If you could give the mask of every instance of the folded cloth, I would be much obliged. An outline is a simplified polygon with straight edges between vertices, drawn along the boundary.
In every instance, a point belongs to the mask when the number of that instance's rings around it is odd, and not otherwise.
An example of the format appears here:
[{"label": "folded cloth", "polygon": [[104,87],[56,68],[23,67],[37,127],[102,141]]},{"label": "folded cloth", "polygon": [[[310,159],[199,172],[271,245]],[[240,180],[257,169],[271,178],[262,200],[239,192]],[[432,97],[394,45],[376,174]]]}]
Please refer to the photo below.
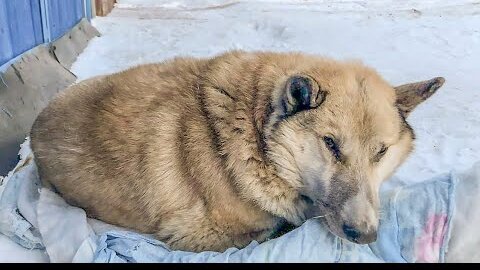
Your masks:
[{"label": "folded cloth", "polygon": [[414,185],[396,187],[381,193],[382,212],[377,241],[368,245],[353,244],[334,235],[317,219],[308,220],[300,227],[280,237],[261,243],[253,242],[243,249],[231,248],[222,253],[209,251],[198,253],[171,250],[163,243],[155,239],[150,235],[141,234],[88,218],[82,209],[68,205],[58,194],[40,186],[36,167],[28,142],[21,146],[24,154],[15,172],[5,179],[6,185],[0,199],[0,232],[26,248],[46,249],[51,262],[444,262],[454,210],[454,196],[457,177],[454,172]]},{"label": "folded cloth", "polygon": [[[39,188],[37,181],[30,181],[30,179],[37,179],[34,171],[26,169],[22,170],[23,162],[22,165],[15,167],[16,172],[11,174],[5,181],[9,180],[5,190],[3,190],[0,200],[0,232],[1,232],[19,244],[28,249],[43,248],[43,245],[41,240],[39,231],[34,226],[36,219],[31,215],[35,208],[33,200],[38,199],[38,193],[35,189]],[[26,207],[23,207],[25,216],[30,216],[32,222],[28,222],[19,212],[21,207],[27,205]]]}]

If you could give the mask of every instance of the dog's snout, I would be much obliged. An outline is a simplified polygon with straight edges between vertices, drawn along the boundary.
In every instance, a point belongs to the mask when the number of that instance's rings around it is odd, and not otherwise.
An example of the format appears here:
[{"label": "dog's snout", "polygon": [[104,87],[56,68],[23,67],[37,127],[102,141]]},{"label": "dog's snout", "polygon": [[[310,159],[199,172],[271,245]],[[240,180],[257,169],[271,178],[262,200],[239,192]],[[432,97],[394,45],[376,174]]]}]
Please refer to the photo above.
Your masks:
[{"label": "dog's snout", "polygon": [[364,231],[349,225],[345,224],[342,227],[343,233],[344,231],[345,237],[350,241],[359,244],[366,244],[371,243],[376,241],[377,236],[377,232],[376,230],[372,230]]}]

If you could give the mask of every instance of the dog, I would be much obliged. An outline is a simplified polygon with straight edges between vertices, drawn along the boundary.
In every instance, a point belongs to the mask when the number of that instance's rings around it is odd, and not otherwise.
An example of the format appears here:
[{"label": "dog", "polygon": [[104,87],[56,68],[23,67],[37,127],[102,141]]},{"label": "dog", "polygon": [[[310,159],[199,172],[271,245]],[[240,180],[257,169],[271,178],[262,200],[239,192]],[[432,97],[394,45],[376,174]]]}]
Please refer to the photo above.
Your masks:
[{"label": "dog", "polygon": [[71,204],[84,208],[88,216],[144,233],[151,233],[174,249],[190,251],[222,251],[230,247],[244,247],[253,240],[264,241],[286,222],[298,226],[308,218],[321,217],[333,234],[356,243],[363,244],[375,241],[379,217],[379,187],[407,157],[413,148],[414,132],[405,119],[416,106],[431,96],[445,81],[440,77],[425,81],[393,87],[385,81],[372,69],[356,61],[341,61],[295,52],[285,53],[231,51],[211,58],[178,57],[161,63],[138,66],[115,74],[93,78],[72,86],[60,94],[39,114],[31,130],[31,144],[43,184],[59,193]]}]

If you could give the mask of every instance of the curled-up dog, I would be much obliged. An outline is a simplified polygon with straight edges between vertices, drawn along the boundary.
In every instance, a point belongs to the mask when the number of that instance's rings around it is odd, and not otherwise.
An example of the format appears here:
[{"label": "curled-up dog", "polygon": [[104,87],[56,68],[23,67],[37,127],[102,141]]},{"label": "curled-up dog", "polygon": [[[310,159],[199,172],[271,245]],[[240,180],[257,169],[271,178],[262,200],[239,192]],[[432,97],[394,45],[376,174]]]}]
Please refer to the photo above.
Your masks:
[{"label": "curled-up dog", "polygon": [[174,249],[197,251],[211,250],[222,251],[229,247],[243,247],[253,240],[264,241],[285,222],[297,225],[312,217],[321,216],[332,233],[356,243],[369,243],[375,241],[379,217],[379,187],[405,159],[413,148],[414,133],[406,120],[409,113],[420,103],[432,95],[445,81],[441,78],[394,87],[386,82],[373,70],[357,62],[340,62],[307,54],[232,51],[209,59],[177,58],[163,63],[139,66],[119,73],[90,79],[73,86],[56,97],[38,117],[31,130],[31,144],[43,183],[58,192],[71,204],[84,208],[89,216],[114,224],[146,233],[151,233]]}]

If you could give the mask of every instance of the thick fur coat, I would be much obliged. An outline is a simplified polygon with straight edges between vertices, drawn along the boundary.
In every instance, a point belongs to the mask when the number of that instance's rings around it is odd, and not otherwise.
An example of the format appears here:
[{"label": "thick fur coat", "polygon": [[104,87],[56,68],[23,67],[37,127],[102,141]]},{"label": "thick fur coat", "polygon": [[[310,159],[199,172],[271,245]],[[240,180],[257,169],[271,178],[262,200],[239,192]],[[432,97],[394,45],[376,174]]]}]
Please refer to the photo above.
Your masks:
[{"label": "thick fur coat", "polygon": [[142,232],[154,234],[173,248],[194,251],[212,250],[221,251],[233,246],[243,247],[253,240],[263,241],[285,221],[298,225],[312,216],[322,216],[333,233],[357,243],[367,243],[375,240],[378,221],[378,189],[382,181],[388,178],[412,150],[413,131],[404,119],[415,106],[433,94],[443,83],[442,77],[394,89],[374,71],[356,62],[340,62],[301,53],[278,53],[233,51],[210,59],[178,58],[158,64],[144,65],[111,75],[93,78],[73,86],[56,97],[38,117],[31,131],[32,147],[43,183],[60,193],[69,203],[84,208],[89,216]]}]

